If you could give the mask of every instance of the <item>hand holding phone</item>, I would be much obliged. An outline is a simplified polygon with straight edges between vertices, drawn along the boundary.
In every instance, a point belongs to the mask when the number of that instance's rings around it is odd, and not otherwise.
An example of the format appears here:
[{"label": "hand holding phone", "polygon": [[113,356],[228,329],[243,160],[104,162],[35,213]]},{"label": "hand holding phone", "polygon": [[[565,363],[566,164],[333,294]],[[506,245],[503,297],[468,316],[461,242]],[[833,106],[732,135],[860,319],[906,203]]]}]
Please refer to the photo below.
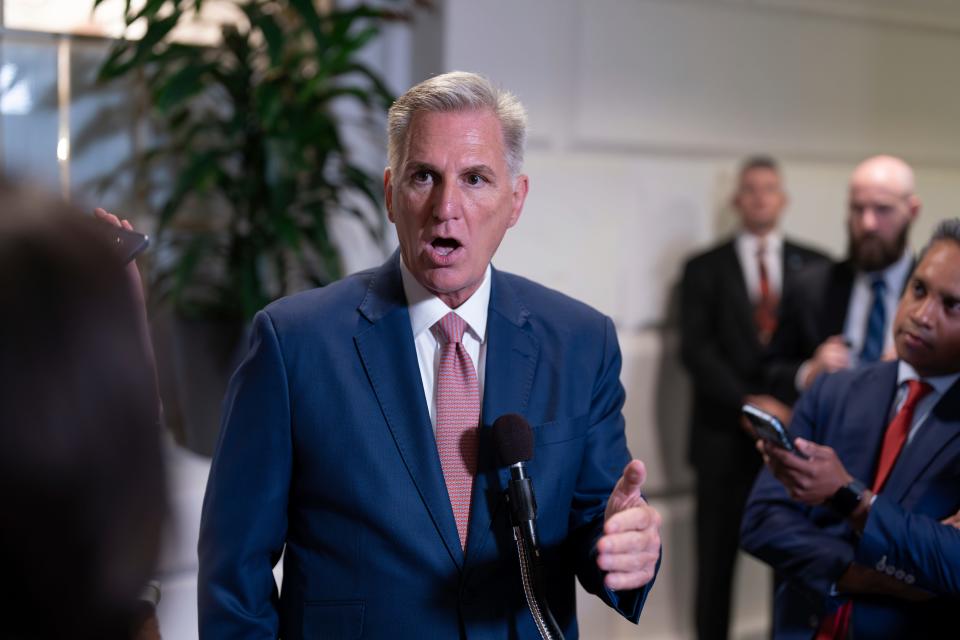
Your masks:
[{"label": "hand holding phone", "polygon": [[103,222],[104,231],[110,244],[114,247],[124,264],[128,263],[149,246],[149,236],[133,231],[132,227],[129,222],[123,221],[102,209],[96,209],[95,214],[96,218]]},{"label": "hand holding phone", "polygon": [[757,436],[767,442],[786,450],[803,459],[809,458],[797,448],[779,419],[760,409],[750,404],[744,404],[741,410],[744,417],[748,420]]}]

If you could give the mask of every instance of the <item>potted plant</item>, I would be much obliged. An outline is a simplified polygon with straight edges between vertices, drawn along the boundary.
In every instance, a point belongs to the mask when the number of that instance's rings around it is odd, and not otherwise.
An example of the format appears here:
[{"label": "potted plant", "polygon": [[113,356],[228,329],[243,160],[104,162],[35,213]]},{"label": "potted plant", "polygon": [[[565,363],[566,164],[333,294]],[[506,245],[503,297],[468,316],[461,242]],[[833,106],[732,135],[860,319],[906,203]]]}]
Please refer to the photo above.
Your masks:
[{"label": "potted plant", "polygon": [[[378,177],[354,163],[342,137],[340,116],[346,103],[369,118],[382,118],[393,98],[378,75],[360,61],[358,54],[377,34],[383,20],[401,16],[365,5],[319,12],[312,0],[237,0],[238,21],[223,25],[218,43],[201,46],[172,40],[171,33],[201,10],[204,0],[146,0],[138,10],[126,2],[125,23],[147,27],[139,40],[118,39],[98,72],[102,82],[134,77],[145,87],[153,140],[132,159],[137,184],[156,220],[154,258],[148,271],[151,297],[171,305],[178,317],[220,323],[213,334],[224,336],[223,326],[240,326],[268,302],[303,286],[321,286],[341,277],[341,263],[328,226],[332,214],[353,214],[378,241],[383,233]],[[218,426],[205,424],[210,433],[187,435],[194,449],[210,453]],[[204,392],[216,416],[226,375]],[[213,369],[230,372],[235,359],[221,354]],[[202,421],[211,423],[209,408]],[[191,363],[184,370],[203,369]]]}]

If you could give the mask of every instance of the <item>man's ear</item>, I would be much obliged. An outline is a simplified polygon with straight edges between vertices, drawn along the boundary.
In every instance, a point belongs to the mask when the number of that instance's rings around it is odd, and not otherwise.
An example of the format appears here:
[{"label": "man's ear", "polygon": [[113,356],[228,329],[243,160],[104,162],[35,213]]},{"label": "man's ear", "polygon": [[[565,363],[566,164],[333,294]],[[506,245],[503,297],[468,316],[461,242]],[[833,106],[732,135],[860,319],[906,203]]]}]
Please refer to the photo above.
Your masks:
[{"label": "man's ear", "polygon": [[529,188],[529,178],[525,175],[520,175],[515,179],[512,197],[512,209],[510,218],[508,222],[508,228],[514,226],[520,218],[525,201]]},{"label": "man's ear", "polygon": [[388,165],[384,171],[383,183],[386,211],[387,209],[388,218],[391,222],[395,222],[392,209],[392,201],[393,197],[392,190],[392,174],[391,169]]},{"label": "man's ear", "polygon": [[915,220],[918,216],[922,207],[922,204],[918,196],[912,194],[908,197],[908,201],[909,213],[911,222]]}]

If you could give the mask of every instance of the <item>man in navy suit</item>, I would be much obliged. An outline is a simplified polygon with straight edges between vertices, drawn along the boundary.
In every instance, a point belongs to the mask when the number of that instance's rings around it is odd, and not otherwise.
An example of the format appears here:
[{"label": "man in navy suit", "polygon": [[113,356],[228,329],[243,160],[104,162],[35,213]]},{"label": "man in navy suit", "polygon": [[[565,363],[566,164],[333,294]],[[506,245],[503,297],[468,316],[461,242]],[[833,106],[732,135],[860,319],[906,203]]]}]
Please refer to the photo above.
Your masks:
[{"label": "man in navy suit", "polygon": [[846,638],[937,637],[955,619],[953,598],[960,584],[957,530],[937,521],[955,522],[960,500],[960,300],[960,219],[941,223],[910,278],[894,319],[894,338],[899,360],[820,376],[797,404],[790,430],[804,459],[768,444],[759,445],[770,466],[758,478],[747,506],[742,527],[742,547],[774,567],[776,574],[774,636],[778,638]]},{"label": "man in navy suit", "polygon": [[[520,173],[527,116],[517,99],[474,74],[455,72],[428,79],[399,98],[389,112],[389,163],[384,179],[388,216],[397,228],[400,250],[380,267],[270,305],[255,318],[250,352],[231,382],[204,504],[200,538],[199,613],[202,638],[532,638],[538,633],[526,604],[504,494],[508,472],[497,463],[489,438],[491,423],[504,413],[520,412],[534,425],[535,453],[527,468],[535,483],[548,603],[567,638],[577,638],[574,579],[635,623],[656,573],[660,555],[659,516],[640,495],[646,471],[627,451],[622,413],[621,358],[612,321],[589,307],[527,280],[492,269],[490,260],[508,229],[519,220],[529,179]],[[283,589],[278,595],[270,569],[284,553]],[[451,437],[451,424],[469,427]]]}]

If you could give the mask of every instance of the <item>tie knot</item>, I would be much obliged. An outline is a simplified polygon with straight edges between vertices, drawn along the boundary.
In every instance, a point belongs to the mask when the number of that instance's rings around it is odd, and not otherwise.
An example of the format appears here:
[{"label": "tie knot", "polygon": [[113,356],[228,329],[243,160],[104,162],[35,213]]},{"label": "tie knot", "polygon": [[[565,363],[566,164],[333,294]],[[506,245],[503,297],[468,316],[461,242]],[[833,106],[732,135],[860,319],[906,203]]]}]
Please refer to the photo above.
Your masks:
[{"label": "tie knot", "polygon": [[873,292],[875,296],[884,296],[886,288],[886,283],[884,279],[878,277],[871,282],[871,287]]},{"label": "tie knot", "polygon": [[766,240],[762,239],[758,241],[756,248],[756,255],[761,258],[765,255],[767,247],[766,246]]},{"label": "tie knot", "polygon": [[924,397],[933,390],[932,386],[929,384],[920,380],[914,379],[907,381],[908,389],[908,393],[903,407],[910,406],[914,406]]},{"label": "tie knot", "polygon": [[461,343],[465,331],[467,327],[467,322],[454,312],[450,312],[438,321],[435,326],[437,326],[440,334],[446,343],[451,344]]}]

